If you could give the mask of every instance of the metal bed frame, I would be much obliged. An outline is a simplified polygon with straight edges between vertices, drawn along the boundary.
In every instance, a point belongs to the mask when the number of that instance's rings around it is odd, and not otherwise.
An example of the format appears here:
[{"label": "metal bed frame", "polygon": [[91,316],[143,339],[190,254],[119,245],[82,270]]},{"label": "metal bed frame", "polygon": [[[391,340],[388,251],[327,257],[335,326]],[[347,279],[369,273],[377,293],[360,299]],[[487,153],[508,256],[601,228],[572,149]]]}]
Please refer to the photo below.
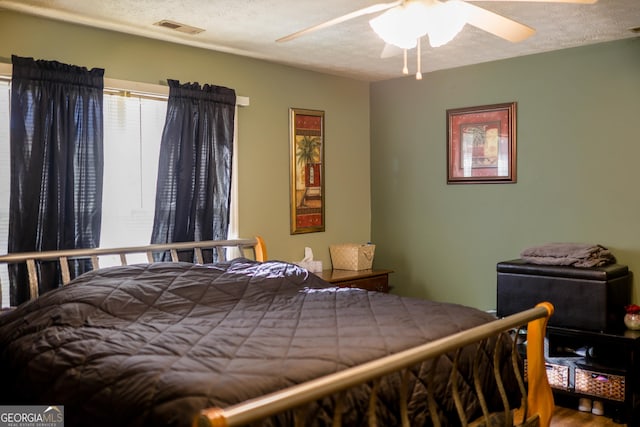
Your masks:
[{"label": "metal bed frame", "polygon": [[[330,395],[339,395],[349,388],[366,383],[373,383],[369,406],[368,426],[377,426],[375,416],[376,390],[379,379],[385,376],[400,373],[403,382],[399,393],[402,427],[410,426],[406,402],[408,369],[417,364],[429,360],[433,361],[431,372],[435,370],[438,358],[455,351],[454,364],[451,376],[451,391],[458,413],[461,425],[502,427],[513,426],[531,427],[535,426],[548,427],[554,410],[553,395],[547,379],[544,358],[544,340],[546,325],[549,317],[553,312],[553,306],[546,301],[533,308],[432,342],[270,394],[225,408],[206,408],[193,423],[193,427],[227,427],[244,426],[288,410],[296,410],[295,427],[304,426],[304,405]],[[457,373],[456,367],[461,348],[470,345],[476,345],[478,350],[486,345],[491,337],[510,331],[519,336],[519,330],[524,324],[527,330],[527,386],[519,372],[516,349],[517,339],[512,340],[512,365],[523,397],[517,417],[509,404],[502,383],[497,350],[500,340],[496,340],[494,351],[494,377],[501,392],[504,410],[499,413],[488,413],[480,385],[475,385],[483,410],[483,417],[473,422],[465,419],[455,380]],[[431,392],[428,393],[428,400],[433,426],[440,426]],[[333,426],[341,426],[341,407],[339,398],[333,416]],[[474,381],[477,380],[478,366],[474,364]]]},{"label": "metal bed frame", "polygon": [[[327,396],[339,396],[333,416],[333,426],[341,426],[341,408],[340,397],[347,389],[366,383],[373,384],[369,404],[369,426],[376,426],[375,406],[377,385],[380,379],[388,375],[401,375],[401,385],[399,393],[402,427],[410,426],[406,402],[408,377],[411,368],[422,362],[432,361],[432,372],[441,356],[455,354],[450,384],[452,394],[462,426],[535,426],[548,427],[554,410],[553,395],[547,379],[544,355],[544,340],[547,321],[554,311],[551,303],[543,302],[534,308],[466,330],[444,338],[270,394],[225,408],[206,408],[193,421],[193,427],[230,427],[246,425],[286,411],[295,411],[295,427],[305,425],[304,406]],[[203,263],[203,250],[215,250],[220,260],[227,260],[227,248],[236,248],[242,256],[251,251],[250,257],[258,261],[267,261],[266,247],[262,238],[258,236],[252,239],[174,243],[107,249],[82,249],[9,254],[0,256],[0,264],[26,263],[29,279],[30,299],[38,298],[38,263],[44,261],[58,261],[64,286],[71,280],[69,264],[70,260],[89,259],[93,269],[100,268],[99,257],[118,254],[121,265],[127,265],[127,255],[143,253],[151,263],[155,254],[170,252],[172,262],[178,261],[180,251],[193,251],[194,262]],[[490,338],[500,336],[491,352],[494,357],[494,377],[503,401],[503,412],[490,414],[479,384],[476,388],[483,412],[482,419],[472,421],[464,419],[464,413],[455,380],[457,373],[456,365],[462,347],[476,346],[476,353],[488,349]],[[501,340],[509,336],[505,331],[516,337],[512,339],[511,363],[523,397],[516,417],[508,402],[500,372],[498,348]],[[519,369],[517,346],[521,330],[526,330],[527,377],[523,379]],[[440,426],[434,401],[429,391],[428,400],[433,426]],[[477,364],[474,364],[474,380],[477,384]]]},{"label": "metal bed frame", "polygon": [[[127,265],[127,255],[140,254],[146,254],[148,263],[154,262],[154,255],[169,252],[172,262],[179,262],[179,252],[192,251],[195,263],[204,263],[203,250],[215,250],[219,260],[227,260],[227,249],[235,249],[242,255],[248,255],[258,261],[265,261],[267,257],[266,245],[260,235],[252,239],[236,239],[230,240],[187,242],[179,242],[131,247],[77,249],[17,253],[13,253],[0,256],[0,264],[13,264],[26,263],[29,281],[29,291],[30,299],[37,299],[39,292],[38,263],[45,261],[55,261],[59,263],[62,279],[62,284],[66,285],[71,279],[69,261],[86,259],[90,260],[92,269],[100,269],[100,256],[119,255],[120,265]],[[2,306],[2,298],[0,294],[0,306]]]}]

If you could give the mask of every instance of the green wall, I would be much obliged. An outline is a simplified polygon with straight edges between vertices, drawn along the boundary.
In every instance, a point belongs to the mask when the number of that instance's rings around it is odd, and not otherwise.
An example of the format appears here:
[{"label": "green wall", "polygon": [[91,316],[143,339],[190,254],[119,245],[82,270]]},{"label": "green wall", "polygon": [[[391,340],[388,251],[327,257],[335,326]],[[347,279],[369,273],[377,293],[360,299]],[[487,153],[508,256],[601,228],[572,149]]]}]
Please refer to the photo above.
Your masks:
[{"label": "green wall", "polygon": [[[395,269],[391,279],[397,293],[471,305],[486,309],[495,308],[496,262],[518,258],[521,249],[550,242],[600,243],[611,249],[621,263],[640,275],[640,106],[640,38],[535,55],[426,74],[423,81],[406,78],[373,83],[371,89],[371,138],[372,238],[377,245],[376,264]],[[476,106],[517,101],[517,184],[446,185],[446,109]],[[638,280],[634,280],[634,301],[640,297]]]},{"label": "green wall", "polygon": [[[328,244],[344,242],[365,242],[370,240],[371,214],[370,200],[369,83],[296,69],[273,63],[86,27],[38,18],[7,11],[0,11],[0,62],[9,62],[12,54],[40,59],[49,59],[82,66],[105,68],[105,77],[157,84],[169,78],[185,82],[194,81],[232,87],[240,95],[250,97],[250,107],[239,109],[239,185],[240,233],[243,238],[259,234],[265,238],[270,258],[291,261],[303,259],[305,246],[313,248],[315,258],[330,266]],[[288,111],[290,107],[325,110],[326,232],[291,236],[289,230],[289,134]]]}]

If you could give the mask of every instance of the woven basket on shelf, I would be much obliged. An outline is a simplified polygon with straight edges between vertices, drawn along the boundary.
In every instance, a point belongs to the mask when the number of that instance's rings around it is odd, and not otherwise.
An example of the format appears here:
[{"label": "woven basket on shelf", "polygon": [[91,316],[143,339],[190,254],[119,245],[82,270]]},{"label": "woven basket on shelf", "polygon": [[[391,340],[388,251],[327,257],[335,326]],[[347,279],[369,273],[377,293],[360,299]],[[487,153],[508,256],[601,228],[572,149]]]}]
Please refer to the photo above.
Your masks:
[{"label": "woven basket on shelf", "polygon": [[[548,380],[550,387],[557,389],[565,390],[569,390],[569,374],[570,368],[567,366],[550,363],[545,363],[545,367]],[[524,375],[525,381],[527,378],[527,372],[528,364],[526,358],[524,361]]]},{"label": "woven basket on shelf", "polygon": [[623,376],[602,373],[576,368],[575,371],[575,392],[620,401],[625,401],[625,377]]}]

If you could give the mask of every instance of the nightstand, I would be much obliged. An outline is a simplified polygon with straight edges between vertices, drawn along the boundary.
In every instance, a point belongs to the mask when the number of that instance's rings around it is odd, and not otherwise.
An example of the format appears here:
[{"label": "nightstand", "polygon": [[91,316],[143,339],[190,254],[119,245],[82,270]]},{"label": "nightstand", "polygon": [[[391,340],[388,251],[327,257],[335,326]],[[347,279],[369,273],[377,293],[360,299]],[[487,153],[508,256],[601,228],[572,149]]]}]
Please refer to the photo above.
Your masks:
[{"label": "nightstand", "polygon": [[394,271],[392,270],[379,269],[351,270],[328,269],[316,274],[324,280],[339,287],[354,287],[368,290],[389,293],[388,275]]}]

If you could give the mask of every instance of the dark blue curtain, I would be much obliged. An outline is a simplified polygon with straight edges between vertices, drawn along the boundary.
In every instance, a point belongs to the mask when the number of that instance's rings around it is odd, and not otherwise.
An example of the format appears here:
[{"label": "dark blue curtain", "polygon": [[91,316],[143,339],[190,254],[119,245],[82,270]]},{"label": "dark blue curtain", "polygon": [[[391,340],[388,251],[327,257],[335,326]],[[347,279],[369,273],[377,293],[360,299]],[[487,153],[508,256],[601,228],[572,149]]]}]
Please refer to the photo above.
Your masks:
[{"label": "dark blue curtain", "polygon": [[[91,69],[49,61],[13,56],[10,129],[11,183],[8,246],[8,252],[41,251],[63,249],[98,247],[100,235],[103,169],[103,69]],[[26,272],[21,268],[10,268],[11,305],[16,305],[28,299]],[[41,265],[40,270],[40,293],[58,287],[58,271],[53,265]],[[71,265],[72,273],[79,274],[83,269],[83,265]]]},{"label": "dark blue curtain", "polygon": [[181,84],[175,80],[168,80],[170,91],[165,125],[161,141],[154,222],[151,243],[166,243],[173,242],[226,239],[228,233],[234,122],[236,97],[234,89],[217,86],[189,83]]}]

